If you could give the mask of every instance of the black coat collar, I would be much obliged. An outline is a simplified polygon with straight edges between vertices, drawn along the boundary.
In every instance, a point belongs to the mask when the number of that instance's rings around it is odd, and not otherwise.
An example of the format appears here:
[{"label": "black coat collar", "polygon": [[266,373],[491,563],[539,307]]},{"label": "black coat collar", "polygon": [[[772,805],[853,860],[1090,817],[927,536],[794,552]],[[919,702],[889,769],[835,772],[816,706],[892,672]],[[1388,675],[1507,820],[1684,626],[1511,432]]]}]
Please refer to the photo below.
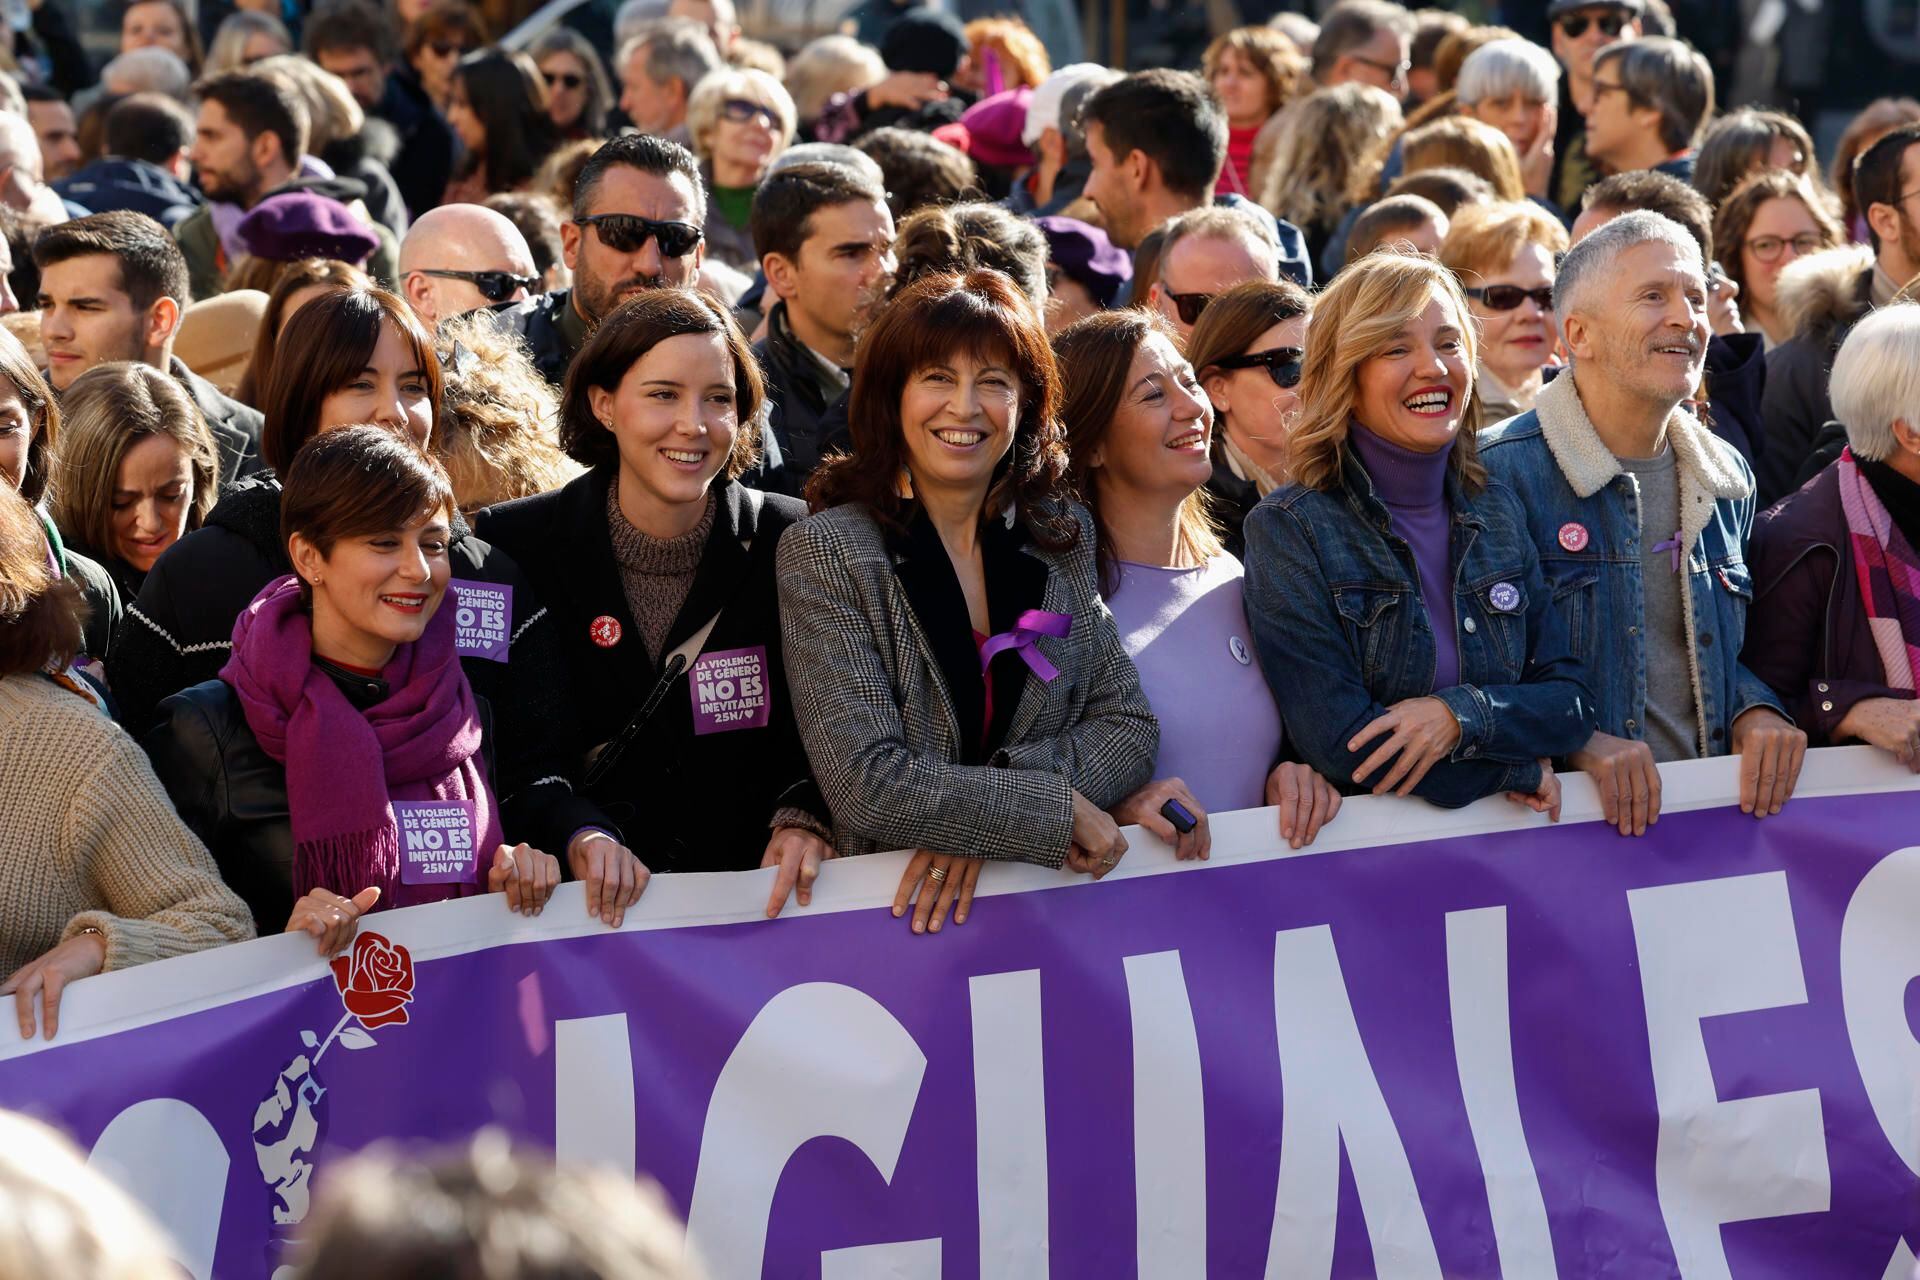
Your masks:
[{"label": "black coat collar", "polygon": [[[1028,682],[1028,669],[1020,655],[1005,651],[992,660],[993,716],[983,741],[980,730],[985,718],[985,686],[965,600],[951,560],[931,520],[916,506],[903,531],[888,533],[896,573],[942,675],[962,743],[962,763],[979,763],[1002,745]],[[1009,631],[1023,612],[1043,606],[1049,573],[1047,564],[1030,552],[1024,525],[991,518],[982,526],[981,545],[992,635]]]}]

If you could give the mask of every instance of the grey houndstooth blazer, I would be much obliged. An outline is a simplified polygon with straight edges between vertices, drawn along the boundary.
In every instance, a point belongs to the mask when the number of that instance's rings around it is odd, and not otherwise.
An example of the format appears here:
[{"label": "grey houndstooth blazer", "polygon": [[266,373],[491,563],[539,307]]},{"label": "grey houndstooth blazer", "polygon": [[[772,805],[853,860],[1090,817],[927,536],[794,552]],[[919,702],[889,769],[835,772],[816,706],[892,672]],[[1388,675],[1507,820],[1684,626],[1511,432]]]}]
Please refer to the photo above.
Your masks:
[{"label": "grey houndstooth blazer", "polygon": [[1102,808],[1114,805],[1150,778],[1158,749],[1158,725],[1095,583],[1092,523],[1083,509],[1073,509],[1082,533],[1077,545],[1063,553],[1027,546],[1048,568],[1043,608],[1074,617],[1068,638],[1041,637],[1038,647],[1060,672],[1052,682],[1028,678],[1001,747],[984,766],[963,765],[959,724],[940,669],[899,578],[884,530],[865,506],[849,505],[818,513],[786,529],[778,549],[778,577],[786,667],[796,715],[813,770],[833,814],[839,851],[847,856],[903,847],[1061,866],[1070,843],[1074,789]]}]

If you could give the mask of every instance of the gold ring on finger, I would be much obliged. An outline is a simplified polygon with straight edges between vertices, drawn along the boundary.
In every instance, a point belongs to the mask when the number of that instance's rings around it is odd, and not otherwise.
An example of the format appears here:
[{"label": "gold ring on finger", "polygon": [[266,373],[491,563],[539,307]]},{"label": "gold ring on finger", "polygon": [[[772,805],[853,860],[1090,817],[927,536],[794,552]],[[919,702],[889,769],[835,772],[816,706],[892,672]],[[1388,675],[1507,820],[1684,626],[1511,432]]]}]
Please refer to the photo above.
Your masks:
[{"label": "gold ring on finger", "polygon": [[941,867],[931,867],[927,874],[927,878],[936,883],[944,882],[947,879],[948,873],[946,869]]}]

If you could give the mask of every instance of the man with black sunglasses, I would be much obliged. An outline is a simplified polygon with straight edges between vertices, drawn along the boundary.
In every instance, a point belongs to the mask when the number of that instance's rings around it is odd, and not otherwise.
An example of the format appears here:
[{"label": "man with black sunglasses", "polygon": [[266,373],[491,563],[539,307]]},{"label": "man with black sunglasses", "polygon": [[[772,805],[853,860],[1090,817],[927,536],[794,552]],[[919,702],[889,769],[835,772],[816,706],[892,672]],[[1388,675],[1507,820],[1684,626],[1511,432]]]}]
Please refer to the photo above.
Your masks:
[{"label": "man with black sunglasses", "polygon": [[530,248],[520,230],[506,217],[481,205],[457,203],[434,208],[415,221],[401,244],[399,262],[401,292],[416,315],[430,331],[443,321],[491,305],[524,301],[539,283]]},{"label": "man with black sunglasses", "polygon": [[1555,0],[1547,7],[1552,52],[1563,67],[1555,142],[1555,159],[1548,195],[1561,209],[1576,210],[1586,188],[1599,178],[1599,172],[1585,152],[1586,117],[1594,103],[1593,74],[1595,54],[1616,40],[1638,38],[1643,32],[1644,0]]},{"label": "man with black sunglasses", "polygon": [[694,155],[678,144],[650,134],[634,133],[611,138],[588,159],[575,183],[572,218],[562,226],[564,264],[573,272],[573,287],[494,307],[503,322],[526,341],[537,369],[557,388],[564,382],[565,370],[595,324],[633,295],[652,287],[696,285],[704,255],[705,194]]},{"label": "man with black sunglasses", "polygon": [[1159,266],[1159,279],[1148,284],[1147,300],[1187,339],[1208,303],[1218,294],[1245,282],[1278,280],[1277,247],[1262,222],[1231,208],[1207,207],[1186,213],[1166,224]]}]

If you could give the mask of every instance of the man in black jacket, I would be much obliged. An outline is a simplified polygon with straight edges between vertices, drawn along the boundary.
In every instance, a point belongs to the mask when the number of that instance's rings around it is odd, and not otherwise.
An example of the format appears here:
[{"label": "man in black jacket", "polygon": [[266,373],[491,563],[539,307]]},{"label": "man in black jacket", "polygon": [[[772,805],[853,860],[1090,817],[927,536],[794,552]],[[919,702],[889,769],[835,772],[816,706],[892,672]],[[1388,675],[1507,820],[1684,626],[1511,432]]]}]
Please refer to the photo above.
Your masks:
[{"label": "man in black jacket", "polygon": [[695,157],[681,145],[647,134],[626,134],[607,141],[587,160],[576,181],[571,219],[562,225],[563,257],[575,280],[572,288],[493,308],[501,323],[526,341],[537,370],[557,388],[564,380],[566,369],[593,326],[627,298],[649,287],[695,285],[704,255],[705,191]]},{"label": "man in black jacket", "polygon": [[158,93],[139,93],[120,100],[108,110],[104,124],[105,155],[54,185],[58,194],[96,213],[127,209],[153,218],[171,231],[201,206],[201,195],[190,185],[191,167],[188,155],[193,139],[194,120],[176,100]]},{"label": "man in black jacket", "polygon": [[892,274],[894,226],[883,190],[855,169],[832,163],[807,163],[785,168],[764,181],[754,197],[749,225],[769,287],[779,299],[768,316],[768,335],[753,347],[766,379],[770,410],[769,425],[784,464],[781,475],[768,477],[769,486],[798,496],[822,456],[821,422],[829,407],[849,388],[855,336]]},{"label": "man in black jacket", "polygon": [[455,141],[451,128],[433,106],[409,69],[404,75],[396,69],[391,27],[380,10],[359,0],[326,5],[307,19],[303,37],[304,51],[324,69],[341,78],[368,116],[389,125],[398,137],[398,151],[387,165],[411,216],[416,218],[439,204],[454,167]]},{"label": "man in black jacket", "polygon": [[34,259],[40,273],[41,336],[49,361],[48,376],[55,392],[64,392],[86,369],[109,361],[137,361],[168,372],[193,396],[218,445],[221,482],[228,487],[260,469],[261,413],[227,397],[172,354],[182,312],[191,299],[186,261],[172,235],[147,215],[124,210],[97,214],[58,224],[41,233],[34,243]]}]

